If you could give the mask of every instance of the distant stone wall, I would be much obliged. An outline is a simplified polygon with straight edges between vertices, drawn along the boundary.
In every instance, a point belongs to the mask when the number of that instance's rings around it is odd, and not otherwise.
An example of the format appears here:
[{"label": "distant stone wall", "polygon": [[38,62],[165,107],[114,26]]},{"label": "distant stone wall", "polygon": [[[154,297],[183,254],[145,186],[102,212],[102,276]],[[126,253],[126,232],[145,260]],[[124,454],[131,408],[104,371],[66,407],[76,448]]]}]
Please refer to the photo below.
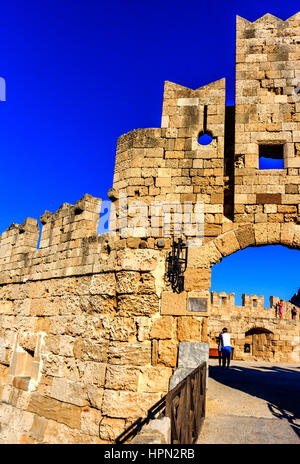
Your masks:
[{"label": "distant stone wall", "polygon": [[[242,306],[235,306],[234,294],[221,293],[211,292],[211,312],[208,321],[208,339],[211,347],[217,347],[217,338],[225,326],[230,332],[234,349],[234,359],[245,360],[261,360],[277,362],[300,362],[300,308],[297,307],[297,317],[295,321],[292,318],[291,310],[294,305],[289,302],[284,301],[284,307],[283,318],[280,319],[275,306],[280,299],[277,297],[270,296],[270,308],[264,308],[264,297],[255,295],[243,295],[243,302]],[[245,352],[245,344],[249,345],[249,352]]]}]

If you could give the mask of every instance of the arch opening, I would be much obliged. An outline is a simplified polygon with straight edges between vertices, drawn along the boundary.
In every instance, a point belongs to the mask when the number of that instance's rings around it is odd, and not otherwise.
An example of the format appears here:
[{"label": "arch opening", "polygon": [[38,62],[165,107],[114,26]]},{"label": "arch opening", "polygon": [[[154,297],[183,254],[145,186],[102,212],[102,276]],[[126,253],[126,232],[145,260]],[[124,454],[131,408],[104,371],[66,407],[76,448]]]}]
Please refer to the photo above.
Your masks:
[{"label": "arch opening", "polygon": [[252,335],[265,333],[266,334],[273,334],[273,332],[265,328],[261,327],[254,327],[246,332],[245,335],[246,336]]},{"label": "arch opening", "polygon": [[289,302],[293,297],[300,287],[300,283],[299,274],[297,268],[300,261],[300,250],[296,249],[292,249],[282,245],[267,245],[256,247],[250,247],[243,249],[223,258],[220,262],[212,266],[211,285],[211,290],[218,293],[225,292],[229,294],[235,293],[235,304],[241,305],[243,300],[243,293],[251,297],[252,305],[256,308],[260,306],[259,298],[263,297],[265,305],[269,303],[269,297],[274,296]]},{"label": "arch opening", "polygon": [[[299,274],[297,270],[300,256],[300,251],[296,241],[292,242],[293,247],[281,244],[254,244],[249,240],[248,246],[242,246],[244,228],[218,236],[215,242],[216,248],[221,251],[222,257],[216,253],[211,263],[210,314],[208,321],[208,340],[213,348],[217,347],[216,340],[223,326],[227,327],[231,334],[234,350],[234,359],[274,362],[298,362],[300,358],[299,353],[299,329],[300,307],[297,307],[297,316],[293,318],[293,309],[298,297],[299,281]],[[279,306],[280,300],[283,300],[283,315],[280,316]],[[212,245],[208,250],[213,250]]]}]

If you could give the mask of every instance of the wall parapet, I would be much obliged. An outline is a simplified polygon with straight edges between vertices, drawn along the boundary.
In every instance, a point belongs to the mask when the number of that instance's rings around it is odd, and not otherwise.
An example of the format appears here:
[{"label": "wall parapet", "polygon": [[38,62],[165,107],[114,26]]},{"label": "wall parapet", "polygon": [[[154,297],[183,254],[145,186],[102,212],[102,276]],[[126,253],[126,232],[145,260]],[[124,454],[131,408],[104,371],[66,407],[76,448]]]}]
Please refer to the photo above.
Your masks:
[{"label": "wall parapet", "polygon": [[107,234],[98,236],[97,229],[101,205],[101,199],[86,194],[73,205],[65,203],[54,213],[47,211],[40,218],[42,225],[40,245],[37,249],[40,231],[37,219],[28,218],[21,224],[13,224],[0,236],[0,285],[16,282],[20,283],[29,280],[36,280],[92,273],[115,267],[114,253],[108,258],[111,248],[109,244],[113,239]]},{"label": "wall parapet", "polygon": [[277,304],[282,300],[284,309],[283,314],[283,319],[292,319],[292,308],[297,305],[291,303],[290,301],[286,301],[276,296],[270,296],[269,300],[270,302],[270,307],[264,307],[264,296],[242,294],[242,305],[235,305],[235,294],[233,293],[229,294],[225,292],[218,292],[211,291],[211,313],[214,314],[221,312],[224,314],[229,314],[239,316],[253,316],[271,318],[280,317],[277,313]]}]

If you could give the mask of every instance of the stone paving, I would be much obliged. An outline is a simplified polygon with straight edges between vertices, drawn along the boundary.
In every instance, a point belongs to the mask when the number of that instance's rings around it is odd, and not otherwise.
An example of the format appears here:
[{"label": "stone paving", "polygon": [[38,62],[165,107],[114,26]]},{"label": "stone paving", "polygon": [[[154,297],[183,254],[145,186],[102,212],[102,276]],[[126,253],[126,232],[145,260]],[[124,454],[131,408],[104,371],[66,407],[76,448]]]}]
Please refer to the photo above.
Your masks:
[{"label": "stone paving", "polygon": [[207,397],[206,418],[197,444],[300,444],[300,405],[299,401],[300,385],[300,366],[295,364],[279,363],[233,361],[229,369],[218,366],[218,361],[214,359],[209,359],[209,375]]}]

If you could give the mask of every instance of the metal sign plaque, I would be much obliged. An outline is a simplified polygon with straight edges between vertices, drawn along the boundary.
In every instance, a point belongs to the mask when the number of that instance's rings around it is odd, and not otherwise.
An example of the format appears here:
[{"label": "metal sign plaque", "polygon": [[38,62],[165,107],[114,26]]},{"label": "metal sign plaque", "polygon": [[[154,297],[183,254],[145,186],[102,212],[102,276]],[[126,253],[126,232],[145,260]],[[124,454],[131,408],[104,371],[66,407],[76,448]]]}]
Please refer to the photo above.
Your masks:
[{"label": "metal sign plaque", "polygon": [[196,312],[207,312],[208,308],[208,302],[207,298],[189,298],[189,311]]}]

